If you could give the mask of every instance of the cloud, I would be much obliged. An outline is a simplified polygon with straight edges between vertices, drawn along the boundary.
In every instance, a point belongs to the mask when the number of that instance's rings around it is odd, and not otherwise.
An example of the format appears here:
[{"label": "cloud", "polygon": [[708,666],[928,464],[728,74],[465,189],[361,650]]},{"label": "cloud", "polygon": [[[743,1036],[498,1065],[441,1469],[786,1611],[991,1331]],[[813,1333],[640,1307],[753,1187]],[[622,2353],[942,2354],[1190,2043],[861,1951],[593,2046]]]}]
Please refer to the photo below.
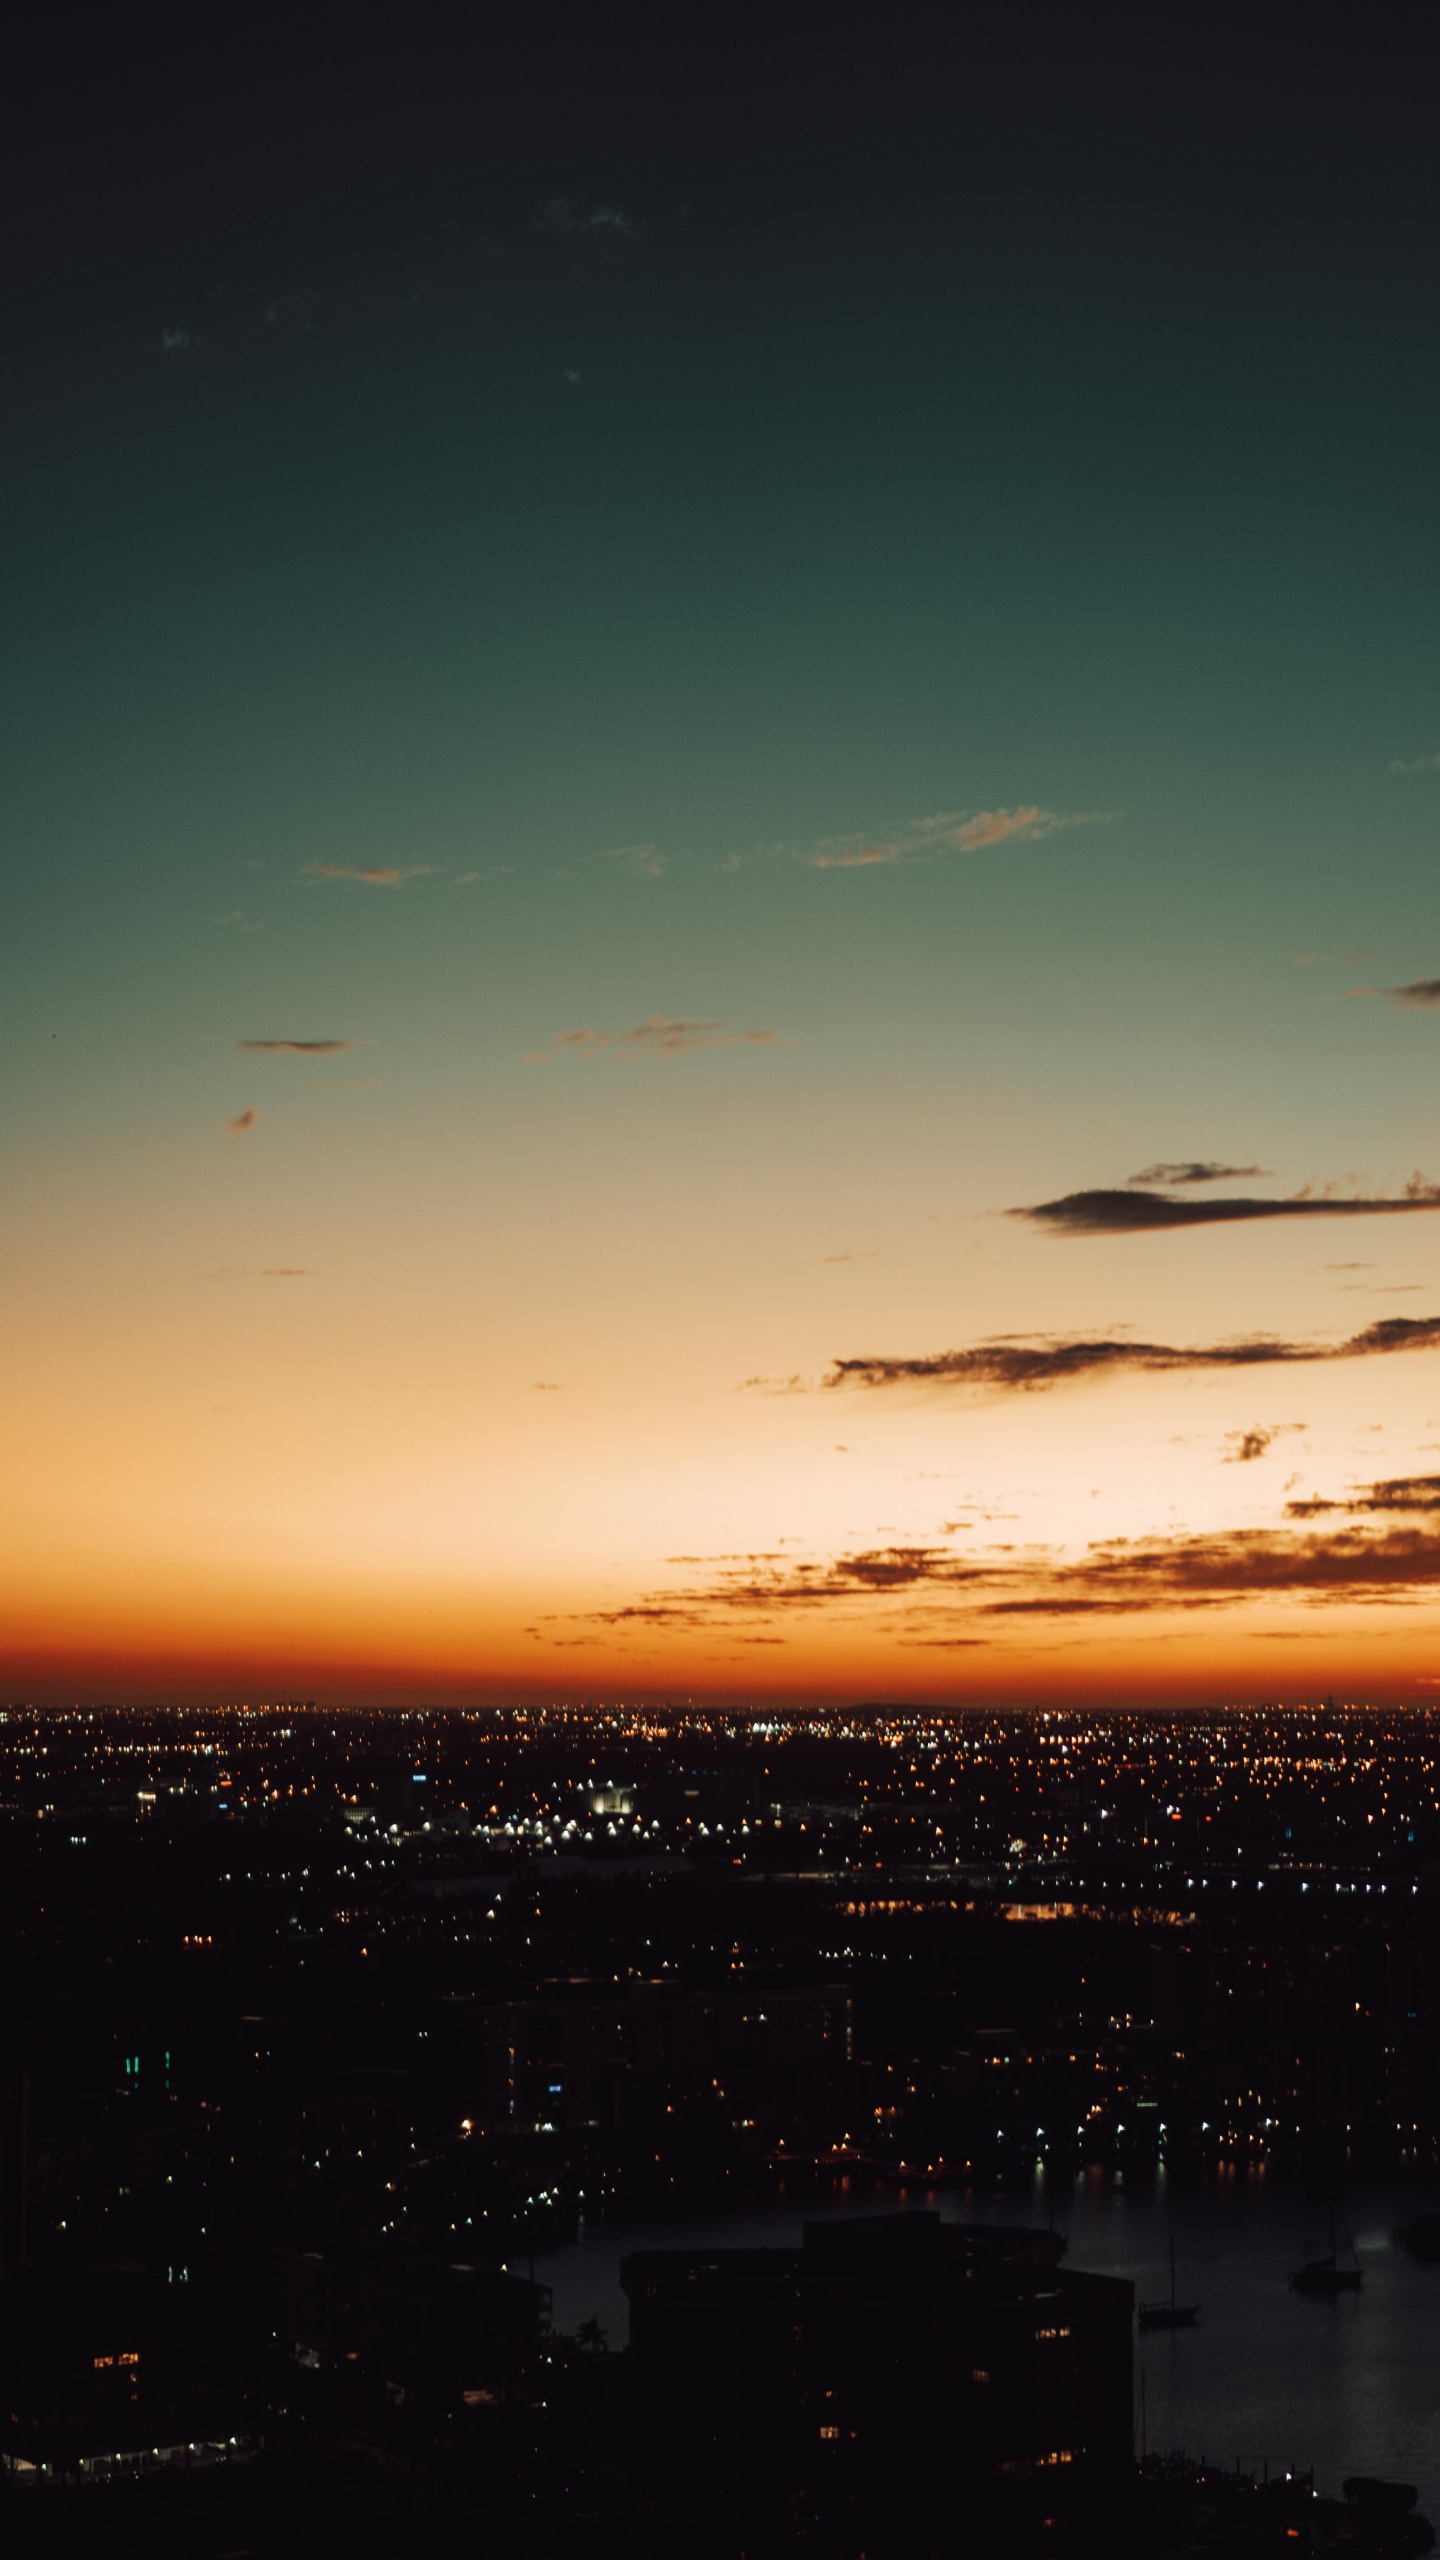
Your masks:
[{"label": "cloud", "polygon": [[765,1555],[716,1560],[713,1578],[696,1590],[652,1595],[617,1609],[592,1613],[600,1622],[610,1624],[638,1621],[693,1627],[715,1622],[718,1612],[767,1612],[781,1608],[811,1610],[839,1600],[884,1596],[938,1582],[953,1587],[977,1579],[974,1571],[939,1547],[919,1545],[862,1550],[826,1564],[784,1561]]},{"label": "cloud", "polygon": [[1229,1454],[1223,1462],[1229,1464],[1254,1462],[1264,1457],[1276,1436],[1276,1427],[1257,1427],[1229,1435],[1231,1445]]},{"label": "cloud", "polygon": [[904,858],[899,845],[852,846],[842,843],[833,847],[822,845],[805,857],[811,867],[821,870],[857,868],[894,865]]},{"label": "cloud", "polygon": [[677,1056],[690,1054],[697,1050],[738,1045],[780,1045],[780,1035],[770,1029],[734,1030],[724,1021],[702,1021],[686,1018],[670,1020],[655,1014],[622,1036],[620,1049],[652,1055]]},{"label": "cloud", "polygon": [[1307,1519],[1335,1513],[1355,1514],[1400,1512],[1417,1513],[1440,1511],[1440,1476],[1418,1476],[1376,1481],[1355,1491],[1350,1497],[1335,1499],[1312,1498],[1290,1501],[1286,1506],[1286,1518]]},{"label": "cloud", "polygon": [[304,879],[327,883],[349,883],[385,889],[397,888],[410,880],[433,876],[435,866],[418,864],[404,866],[374,865],[345,865],[317,861],[306,865],[300,875]]},{"label": "cloud", "polygon": [[[801,841],[760,841],[727,853],[712,865],[723,873],[736,874],[756,864],[788,859],[815,870],[837,871],[931,863],[951,853],[984,849],[1010,842],[1036,842],[1062,830],[1111,824],[1125,814],[1117,809],[1065,813],[1029,803],[1010,808],[949,811],[888,823],[873,831],[824,836]],[[642,842],[609,848],[592,857],[643,877],[660,878],[678,857],[661,851],[653,842]]]},{"label": "cloud", "polygon": [[240,1051],[255,1054],[294,1054],[304,1056],[318,1056],[338,1054],[352,1049],[355,1044],[351,1039],[282,1039],[241,1039],[235,1044]]},{"label": "cloud", "polygon": [[620,1036],[586,1027],[556,1034],[549,1050],[522,1053],[523,1063],[551,1063],[563,1055],[594,1055],[606,1049],[619,1056],[680,1057],[700,1050],[734,1046],[783,1045],[780,1034],[769,1030],[736,1030],[725,1021],[703,1021],[691,1018],[670,1019],[656,1014]]},{"label": "cloud", "polygon": [[737,1392],[757,1392],[771,1396],[789,1396],[806,1394],[812,1391],[810,1382],[797,1372],[785,1377],[752,1376],[739,1383]]},{"label": "cloud", "polygon": [[555,1035],[550,1050],[522,1053],[522,1063],[549,1063],[558,1057],[570,1054],[593,1054],[612,1045],[613,1035],[587,1027],[564,1031]]},{"label": "cloud", "polygon": [[316,1276],[311,1270],[305,1267],[292,1266],[264,1267],[258,1276],[289,1280],[302,1277]]},{"label": "cloud", "polygon": [[1064,817],[1032,805],[1009,811],[1003,808],[993,811],[983,811],[964,821],[949,834],[948,840],[960,849],[975,849],[1010,840],[1033,840],[1051,833],[1068,822]]},{"label": "cloud", "polygon": [[1287,1198],[1265,1199],[1240,1195],[1207,1199],[1177,1200],[1156,1192],[1130,1189],[1082,1191],[1046,1203],[1014,1209],[1005,1213],[1060,1234],[1077,1235],[1150,1232],[1178,1227],[1269,1219],[1400,1214],[1440,1208],[1440,1186],[1417,1172],[1399,1196],[1365,1197],[1348,1196],[1328,1186],[1318,1190],[1310,1186]]},{"label": "cloud", "polygon": [[313,327],[311,316],[321,301],[321,294],[314,287],[291,290],[272,298],[263,308],[260,315],[260,327],[269,329],[298,328],[308,335]]},{"label": "cloud", "polygon": [[613,204],[603,203],[587,208],[579,206],[570,199],[558,196],[542,204],[533,226],[538,231],[559,237],[631,242],[641,237],[644,225]]},{"label": "cloud", "polygon": [[1348,1601],[1401,1603],[1440,1582],[1440,1532],[1407,1526],[1375,1534],[1359,1528],[1303,1536],[1277,1529],[1097,1542],[1075,1558],[1043,1550],[962,1552],[931,1542],[862,1548],[822,1562],[792,1561],[772,1555],[711,1559],[705,1579],[686,1588],[643,1595],[637,1602],[592,1614],[598,1623],[688,1630],[870,1604],[908,1641],[953,1639],[977,1621],[1033,1617],[1084,1618],[1233,1606],[1256,1600],[1294,1598],[1320,1604]]},{"label": "cloud", "polygon": [[1116,810],[1065,814],[1030,804],[1008,809],[942,812],[881,829],[872,837],[853,836],[818,839],[806,846],[792,848],[795,858],[812,868],[824,870],[900,865],[932,860],[948,852],[977,850],[1008,842],[1037,841],[1064,829],[1110,823],[1122,814]]},{"label": "cloud", "polygon": [[259,1114],[255,1107],[247,1107],[227,1122],[227,1129],[230,1134],[243,1134],[249,1132],[256,1125]]},{"label": "cloud", "polygon": [[552,1393],[563,1391],[563,1382],[545,1380],[533,1381],[533,1390],[537,1392]]},{"label": "cloud", "polygon": [[1440,754],[1431,754],[1412,759],[1392,759],[1386,769],[1393,774],[1413,774],[1426,771],[1440,770]]},{"label": "cloud", "polygon": [[659,878],[664,876],[668,867],[668,858],[660,853],[654,843],[645,842],[605,849],[594,857],[597,861],[610,863],[638,877]]},{"label": "cloud", "polygon": [[235,910],[206,919],[221,927],[249,932],[256,932],[264,929],[262,922],[248,919],[244,911]]},{"label": "cloud", "polygon": [[1221,1462],[1226,1464],[1252,1463],[1264,1457],[1275,1441],[1286,1434],[1303,1433],[1310,1427],[1304,1423],[1297,1422],[1267,1426],[1259,1426],[1226,1434],[1228,1454]]},{"label": "cloud", "polygon": [[181,326],[162,329],[160,344],[162,352],[168,355],[181,355],[198,350],[204,343],[202,339]]},{"label": "cloud", "polygon": [[1169,1186],[1201,1185],[1224,1179],[1264,1178],[1267,1170],[1255,1164],[1240,1166],[1205,1160],[1174,1163],[1157,1163],[1128,1178],[1131,1185],[1163,1184]]},{"label": "cloud", "polygon": [[1379,991],[1387,994],[1393,1006],[1424,1009],[1440,1006],[1440,979],[1425,979],[1401,986]]},{"label": "cloud", "polygon": [[986,1601],[985,1615],[1067,1615],[1099,1610],[1110,1613],[1229,1605],[1269,1597],[1296,1596],[1318,1601],[1399,1600],[1440,1580],[1440,1535],[1406,1528],[1375,1537],[1358,1530],[1300,1540],[1271,1530],[1113,1544],[1043,1577],[1041,1587],[1028,1595]]},{"label": "cloud", "polygon": [[1177,1346],[1114,1338],[1002,1337],[965,1349],[918,1357],[865,1357],[837,1360],[823,1383],[829,1390],[856,1385],[873,1389],[913,1386],[1031,1391],[1089,1376],[1241,1370],[1259,1366],[1306,1365],[1440,1348],[1440,1318],[1425,1319],[1394,1317],[1379,1321],[1338,1345],[1256,1336],[1212,1344]]}]

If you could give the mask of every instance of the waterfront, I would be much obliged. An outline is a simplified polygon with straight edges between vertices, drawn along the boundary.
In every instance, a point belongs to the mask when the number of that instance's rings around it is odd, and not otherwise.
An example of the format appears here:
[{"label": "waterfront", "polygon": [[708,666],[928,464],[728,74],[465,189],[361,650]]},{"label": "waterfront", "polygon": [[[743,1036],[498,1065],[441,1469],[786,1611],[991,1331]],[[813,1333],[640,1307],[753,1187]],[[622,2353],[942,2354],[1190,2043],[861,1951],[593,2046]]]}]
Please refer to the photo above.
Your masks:
[{"label": "waterfront", "polygon": [[572,2245],[535,2260],[535,2275],[551,2287],[553,2321],[563,2331],[594,2315],[618,2348],[627,2338],[627,2309],[618,2278],[621,2259],[636,2248],[796,2246],[806,2219],[928,2207],[956,2220],[1053,2223],[1068,2236],[1067,2265],[1131,2279],[1139,2300],[1167,2292],[1170,2241],[1175,2240],[1181,2297],[1202,2305],[1196,2329],[1135,2335],[1136,2451],[1142,2427],[1151,2452],[1181,2448],[1227,2467],[1314,2468],[1318,2488],[1337,2495],[1342,2477],[1365,2472],[1416,2483],[1421,2512],[1440,2517],[1440,2269],[1417,2265],[1392,2237],[1396,2229],[1436,2200],[1435,2178],[1358,2184],[1343,2207],[1365,2277],[1361,2291],[1324,2299],[1294,2293],[1287,2274],[1328,2245],[1327,2217],[1301,2186],[1258,2168],[1183,2182],[1161,2174],[1146,2182],[1098,2173],[978,2191],[913,2188],[804,2198],[784,2193],[741,2214],[658,2222],[589,2224]]}]

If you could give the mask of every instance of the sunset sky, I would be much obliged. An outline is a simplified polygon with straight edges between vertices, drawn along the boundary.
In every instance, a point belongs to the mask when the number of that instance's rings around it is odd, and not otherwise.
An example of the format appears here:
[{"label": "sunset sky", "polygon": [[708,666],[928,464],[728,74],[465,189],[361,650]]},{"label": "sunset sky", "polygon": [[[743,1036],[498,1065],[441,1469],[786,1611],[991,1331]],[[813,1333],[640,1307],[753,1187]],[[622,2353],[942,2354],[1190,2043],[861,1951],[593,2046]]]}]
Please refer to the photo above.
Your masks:
[{"label": "sunset sky", "polygon": [[460,145],[319,154],[304,185],[216,182],[45,214],[9,282],[4,1002],[3,1685],[14,1697],[1421,1697],[1440,1685],[1440,665],[1435,203],[1371,139],[1190,121],[1095,130],[1057,87],[1040,128],[893,98],[724,148],[579,147],[574,101],[551,143]]}]

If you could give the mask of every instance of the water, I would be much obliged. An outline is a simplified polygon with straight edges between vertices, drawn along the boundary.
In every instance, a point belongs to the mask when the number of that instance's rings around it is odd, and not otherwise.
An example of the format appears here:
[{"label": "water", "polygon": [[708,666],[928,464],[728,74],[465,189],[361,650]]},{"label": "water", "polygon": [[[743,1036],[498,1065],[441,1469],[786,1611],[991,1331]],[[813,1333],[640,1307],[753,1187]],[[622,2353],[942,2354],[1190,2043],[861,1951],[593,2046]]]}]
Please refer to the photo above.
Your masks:
[{"label": "water", "polygon": [[1141,2184],[1095,2171],[1027,2189],[968,2193],[920,2188],[822,2201],[781,2195],[772,2204],[702,2221],[588,2225],[573,2245],[535,2260],[535,2276],[552,2287],[554,2325],[567,2332],[593,2313],[618,2347],[629,2333],[618,2264],[636,2248],[798,2245],[805,2220],[929,2205],[947,2219],[1049,2223],[1068,2235],[1067,2266],[1130,2278],[1140,2299],[1169,2296],[1169,2242],[1175,2240],[1179,2299],[1201,2303],[1200,2325],[1193,2331],[1135,2333],[1137,2448],[1142,2374],[1146,2441],[1153,2452],[1180,2448],[1227,2466],[1314,2469],[1317,2487],[1336,2496],[1341,2479],[1354,2471],[1414,2482],[1421,2510],[1440,2525],[1440,2268],[1418,2266],[1391,2238],[1397,2226],[1440,2203],[1439,2182],[1356,2186],[1343,2207],[1365,2277],[1361,2291],[1328,2299],[1295,2294],[1287,2272],[1328,2249],[1328,2217],[1308,2202],[1305,2190],[1258,2169],[1181,2182],[1164,2175]]}]

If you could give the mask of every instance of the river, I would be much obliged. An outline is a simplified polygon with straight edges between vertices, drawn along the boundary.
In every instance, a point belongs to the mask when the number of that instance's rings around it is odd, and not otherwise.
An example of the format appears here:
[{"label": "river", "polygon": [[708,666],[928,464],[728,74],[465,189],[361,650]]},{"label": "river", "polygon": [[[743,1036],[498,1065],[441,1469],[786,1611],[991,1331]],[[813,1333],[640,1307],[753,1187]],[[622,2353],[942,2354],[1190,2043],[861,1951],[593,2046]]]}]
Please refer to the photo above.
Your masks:
[{"label": "river", "polygon": [[554,2325],[567,2332],[593,2314],[617,2347],[627,2339],[627,2309],[619,2281],[620,2260],[641,2247],[797,2246],[805,2220],[928,2206],[948,2219],[1053,2225],[1068,2236],[1067,2265],[1132,2279],[1139,2299],[1168,2294],[1170,2242],[1176,2244],[1179,2297],[1202,2305],[1197,2329],[1135,2335],[1136,2419],[1152,2452],[1182,2448],[1228,2466],[1314,2469],[1317,2486],[1332,2496],[1352,2471],[1415,2482],[1421,2510],[1440,2526],[1440,2267],[1418,2266],[1392,2238],[1397,2225],[1440,2204],[1440,2178],[1355,2185],[1343,2208],[1364,2275],[1362,2290],[1326,2299],[1294,2293],[1287,2272],[1328,2248],[1328,2221],[1301,2187],[1254,2167],[1181,2181],[1162,2170],[1142,2183],[1097,2170],[1028,2186],[964,2192],[915,2186],[887,2194],[776,2199],[743,2212],[703,2220],[588,2224],[573,2244],[534,2260],[534,2275],[551,2287]]}]

